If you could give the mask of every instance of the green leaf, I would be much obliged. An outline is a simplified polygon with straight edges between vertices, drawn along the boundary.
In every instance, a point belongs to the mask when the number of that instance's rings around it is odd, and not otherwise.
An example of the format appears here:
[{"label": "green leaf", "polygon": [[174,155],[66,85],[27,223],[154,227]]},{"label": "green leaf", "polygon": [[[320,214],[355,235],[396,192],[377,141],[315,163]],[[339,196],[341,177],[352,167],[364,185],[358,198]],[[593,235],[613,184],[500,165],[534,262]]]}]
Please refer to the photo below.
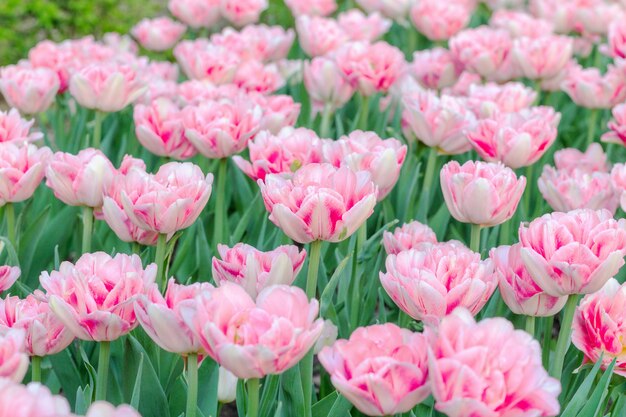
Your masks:
[{"label": "green leaf", "polygon": [[263,391],[260,402],[259,415],[261,417],[270,417],[271,413],[270,412],[272,407],[276,402],[276,397],[278,393],[278,389],[280,385],[280,375],[269,375],[266,376],[262,387]]},{"label": "green leaf", "polygon": [[143,353],[140,355],[140,359],[137,371],[137,375],[136,377],[131,399],[130,404],[133,408],[137,409],[139,408],[141,392],[140,393],[141,385],[141,380],[143,376],[143,365],[145,357]]},{"label": "green leaf", "polygon": [[560,417],[576,417],[578,413],[585,405],[588,400],[588,395],[594,383],[595,378],[599,371],[602,360],[600,358],[593,367],[592,369],[578,389],[563,411]]},{"label": "green leaf", "polygon": [[608,393],[608,388],[613,374],[613,370],[616,363],[616,359],[615,357],[600,379],[593,392],[582,409],[577,415],[577,417],[594,417],[602,415],[602,407]]},{"label": "green leaf", "polygon": [[341,417],[350,416],[349,412],[353,405],[346,399],[335,391],[316,403],[312,407],[312,413],[313,417]]}]

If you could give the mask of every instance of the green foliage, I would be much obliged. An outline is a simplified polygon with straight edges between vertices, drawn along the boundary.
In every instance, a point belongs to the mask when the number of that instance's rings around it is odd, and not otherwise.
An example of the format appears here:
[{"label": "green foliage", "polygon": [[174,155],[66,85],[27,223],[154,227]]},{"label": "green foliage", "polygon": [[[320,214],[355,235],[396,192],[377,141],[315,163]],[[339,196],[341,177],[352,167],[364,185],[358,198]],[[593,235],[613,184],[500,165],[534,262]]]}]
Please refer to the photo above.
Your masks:
[{"label": "green foliage", "polygon": [[0,65],[8,65],[26,57],[28,50],[41,40],[48,39],[56,41],[90,35],[98,37],[108,32],[126,33],[140,18],[153,16],[166,12],[166,0],[6,0],[2,0],[0,4]]}]

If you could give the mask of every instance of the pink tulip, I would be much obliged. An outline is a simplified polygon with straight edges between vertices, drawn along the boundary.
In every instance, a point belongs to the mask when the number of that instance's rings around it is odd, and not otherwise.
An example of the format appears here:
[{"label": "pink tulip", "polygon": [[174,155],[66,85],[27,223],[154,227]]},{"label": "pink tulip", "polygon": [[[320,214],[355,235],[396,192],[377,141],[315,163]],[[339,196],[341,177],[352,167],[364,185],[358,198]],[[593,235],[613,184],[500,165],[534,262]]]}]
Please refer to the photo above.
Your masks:
[{"label": "pink tulip", "polygon": [[396,228],[393,233],[388,231],[383,232],[383,245],[388,255],[396,255],[403,251],[407,251],[413,249],[421,249],[422,247],[437,243],[437,238],[434,232],[429,226],[416,221],[413,221]]},{"label": "pink tulip", "polygon": [[25,347],[25,333],[20,329],[11,329],[0,333],[0,381],[4,379],[8,379],[16,383],[20,383],[28,371],[29,363],[29,359],[26,353],[24,353]]},{"label": "pink tulip", "polygon": [[223,46],[217,46],[209,43],[204,39],[198,39],[194,41],[185,40],[179,43],[174,49],[173,53],[184,74],[190,79],[210,81],[212,83],[220,85],[230,83],[233,79],[241,60],[237,53]]},{"label": "pink tulip", "polygon": [[511,218],[516,210],[526,185],[526,178],[522,176],[518,178],[514,171],[500,163],[490,163],[469,161],[461,166],[457,161],[451,161],[443,166],[440,174],[441,180],[441,186],[445,202],[452,216],[459,221],[489,227],[503,223]]},{"label": "pink tulip", "polygon": [[309,95],[313,102],[314,110],[318,112],[328,106],[329,111],[335,111],[343,107],[353,96],[355,91],[352,86],[343,76],[334,60],[326,57],[317,57],[304,64],[304,70],[303,74],[305,87]]},{"label": "pink tulip", "polygon": [[449,51],[443,48],[436,47],[434,48],[415,52],[413,56],[413,61],[410,68],[410,72],[421,85],[426,88],[436,90],[440,90],[444,88],[453,86],[458,79],[462,71],[462,67],[457,62]]},{"label": "pink tulip", "polygon": [[565,213],[559,212],[548,214],[534,220],[528,225],[521,225],[519,231],[522,259],[533,280],[549,295],[558,296],[573,294],[589,294],[598,291],[608,279],[614,276],[624,264],[624,257],[626,253],[626,219],[614,220],[608,210],[596,210],[582,209]]},{"label": "pink tulip", "polygon": [[8,203],[14,203],[24,201],[31,198],[44,177],[46,167],[52,155],[51,150],[46,147],[38,148],[34,145],[25,143],[19,145],[16,143],[10,142],[0,143],[0,207]]},{"label": "pink tulip", "polygon": [[336,242],[344,240],[353,234],[367,219],[373,213],[378,191],[368,172],[364,171],[355,172],[346,167],[336,168],[329,164],[319,164],[313,163],[305,166],[296,171],[291,178],[278,174],[267,175],[265,180],[258,180],[266,208],[270,214],[269,219],[294,241],[301,243],[307,243],[317,240]]},{"label": "pink tulip", "polygon": [[301,48],[306,54],[312,57],[322,56],[337,49],[349,40],[348,35],[334,19],[312,16],[303,15],[296,18],[295,26],[298,36]]},{"label": "pink tulip", "polygon": [[340,70],[352,86],[365,96],[370,96],[376,93],[386,93],[395,82],[404,74],[407,65],[402,51],[383,41],[372,44],[360,42],[354,42],[346,44],[335,52],[334,57]]},{"label": "pink tulip", "polygon": [[39,132],[31,133],[30,130],[34,123],[34,120],[27,120],[22,118],[16,109],[11,109],[7,112],[0,111],[0,143],[11,142],[29,142],[36,141],[42,138],[43,134]]},{"label": "pink tulip", "polygon": [[101,207],[103,202],[103,191],[112,181],[115,169],[106,156],[99,149],[87,148],[74,155],[68,153],[58,152],[51,157],[46,167],[46,186],[52,189],[56,198],[71,206],[85,206],[94,208]]},{"label": "pink tulip", "polygon": [[535,16],[553,23],[556,32],[561,33],[567,33],[575,29],[575,11],[578,6],[575,1],[569,1],[563,2],[551,0],[531,0],[529,7],[531,13]]},{"label": "pink tulip", "polygon": [[541,345],[526,332],[514,329],[513,325],[504,318],[490,318],[477,323],[467,310],[458,309],[451,315],[443,319],[438,329],[427,329],[427,335],[432,342],[429,358],[429,372],[435,405],[435,409],[450,417],[491,416],[549,417],[556,416],[560,411],[558,396],[561,390],[560,382],[549,376],[541,361]]},{"label": "pink tulip", "polygon": [[600,1],[593,1],[586,3],[581,0],[582,5],[575,5],[574,18],[576,22],[576,26],[583,32],[587,34],[598,35],[607,35],[607,29],[613,21],[622,21],[623,11],[623,6],[620,4],[611,4]]},{"label": "pink tulip", "polygon": [[164,80],[153,80],[153,82],[149,84],[147,89],[143,96],[136,101],[136,104],[140,104],[148,106],[155,101],[162,98],[167,100],[174,101],[181,98],[178,94],[179,92],[179,85],[175,82]]},{"label": "pink tulip", "polygon": [[59,80],[55,72],[46,68],[33,68],[18,66],[10,66],[0,69],[0,90],[5,98],[9,106],[19,109],[20,112],[27,114],[38,114],[46,111],[53,103],[60,86]]},{"label": "pink tulip", "polygon": [[561,171],[571,171],[575,169],[580,169],[589,172],[608,172],[610,168],[607,162],[607,157],[599,143],[593,143],[588,146],[587,151],[583,152],[575,148],[564,148],[554,153],[554,160],[556,168]]},{"label": "pink tulip", "polygon": [[268,8],[268,0],[220,0],[220,8],[222,16],[235,26],[241,27],[258,21],[262,12]]},{"label": "pink tulip", "polygon": [[605,45],[604,48],[600,47],[603,52],[607,55],[614,58],[626,58],[626,25],[624,25],[622,20],[616,19],[608,26],[608,45]]},{"label": "pink tulip", "polygon": [[468,132],[467,136],[472,145],[482,159],[491,162],[501,162],[514,169],[531,165],[538,161],[557,138],[557,130],[561,115],[551,107],[535,107],[531,109],[524,109],[517,113],[496,114],[494,118],[481,120],[474,129]]},{"label": "pink tulip", "polygon": [[143,146],[155,155],[169,157],[179,159],[187,159],[196,155],[197,151],[185,136],[181,112],[176,104],[165,98],[160,98],[155,100],[148,105],[139,104],[134,107],[134,112],[133,116],[134,120],[136,137]]},{"label": "pink tulip", "polygon": [[619,163],[614,165],[612,169],[610,174],[613,187],[617,198],[622,209],[622,210],[626,211],[626,164]]},{"label": "pink tulip", "polygon": [[299,251],[297,247],[292,245],[281,246],[271,251],[263,252],[247,244],[239,243],[232,248],[218,244],[218,251],[222,260],[212,257],[212,276],[217,285],[221,286],[227,282],[232,282],[242,287],[254,300],[262,290],[273,285],[291,285],[302,268],[306,255],[306,250]]},{"label": "pink tulip", "polygon": [[370,172],[372,180],[378,189],[378,201],[383,200],[391,191],[399,179],[401,170],[408,148],[395,138],[383,139],[373,132],[365,132],[358,130],[335,141],[331,140],[326,140],[323,146],[324,160],[336,167],[346,166],[355,171],[366,171]]},{"label": "pink tulip", "polygon": [[69,85],[70,94],[83,107],[104,112],[116,112],[121,110],[141,96],[146,90],[142,82],[137,76],[136,72],[128,66],[115,63],[105,64],[98,63],[87,66],[72,75]]},{"label": "pink tulip", "polygon": [[50,391],[46,386],[39,383],[31,382],[27,386],[5,379],[0,379],[0,417],[73,417],[69,404],[65,398],[60,395],[52,395]]},{"label": "pink tulip", "polygon": [[425,244],[420,249],[403,251],[395,255],[388,255],[386,261],[386,273],[380,273],[380,279],[383,287],[395,303],[406,313],[415,319],[430,325],[436,325],[439,320],[450,313],[458,306],[467,307],[474,316],[480,311],[494,292],[497,285],[497,278],[494,274],[491,260],[481,261],[479,254],[472,251],[459,242],[453,241],[445,243]]},{"label": "pink tulip", "polygon": [[320,351],[326,347],[331,347],[337,340],[338,333],[338,329],[331,320],[324,320],[322,333],[316,342],[313,348],[313,352],[318,355]]},{"label": "pink tulip", "polygon": [[189,105],[199,105],[208,101],[220,101],[225,99],[229,99],[236,96],[241,93],[238,87],[231,84],[216,85],[207,80],[198,80],[192,79],[183,82],[177,85],[177,91],[175,95],[174,101],[182,106]]},{"label": "pink tulip", "polygon": [[217,398],[220,403],[224,404],[232,402],[236,400],[236,394],[237,388],[238,378],[229,371],[224,368],[220,366],[218,373],[218,385]]},{"label": "pink tulip", "polygon": [[383,15],[391,19],[398,20],[405,20],[408,14],[410,8],[413,3],[413,0],[356,0],[357,4],[369,13],[379,12]]},{"label": "pink tulip", "polygon": [[615,143],[626,147],[626,104],[621,104],[616,105],[612,110],[613,119],[608,122],[608,127],[610,131],[602,135],[601,141],[611,143]]},{"label": "pink tulip", "polygon": [[42,272],[40,279],[41,285],[46,291],[50,308],[67,329],[80,339],[98,341],[113,341],[134,329],[137,325],[133,304],[137,296],[144,292],[155,280],[157,269],[155,264],[151,264],[144,269],[140,257],[135,255],[118,254],[112,257],[103,252],[83,254],[74,264],[67,262],[62,262],[58,271]]},{"label": "pink tulip", "polygon": [[20,276],[21,272],[21,268],[7,265],[2,265],[4,266],[0,266],[0,292],[3,292],[11,288],[11,287],[17,280]]},{"label": "pink tulip", "polygon": [[0,334],[9,329],[19,329],[24,331],[25,337],[24,344],[26,352],[29,356],[46,356],[56,354],[67,348],[74,339],[74,336],[52,312],[47,302],[42,301],[46,296],[37,289],[33,294],[29,294],[26,298],[22,300],[14,296],[0,300]]},{"label": "pink tulip", "polygon": [[523,76],[530,79],[548,79],[557,76],[566,66],[572,57],[573,49],[573,43],[572,39],[564,36],[559,36],[553,35],[536,38],[531,38],[525,37],[514,40],[512,52],[513,57]]},{"label": "pink tulip", "polygon": [[236,376],[243,379],[260,378],[270,374],[280,374],[293,366],[305,356],[320,335],[323,327],[323,319],[316,319],[318,312],[318,300],[308,301],[305,292],[298,288],[280,285],[272,286],[265,289],[258,295],[256,302],[239,285],[226,283],[220,287],[197,298],[194,306],[186,306],[181,310],[185,322],[200,339],[202,346],[213,359]]},{"label": "pink tulip", "polygon": [[144,48],[153,51],[165,51],[171,49],[180,39],[186,31],[186,26],[167,17],[159,17],[154,19],[143,19],[131,29],[131,33]]},{"label": "pink tulip", "polygon": [[419,92],[405,96],[403,100],[402,124],[405,135],[410,140],[416,139],[430,147],[437,148],[440,152],[448,154],[459,154],[467,152],[472,148],[466,137],[466,132],[473,127],[476,121],[474,114],[466,108],[466,104],[462,99],[446,95],[440,97],[430,92]]},{"label": "pink tulip", "polygon": [[345,32],[351,41],[357,41],[374,42],[388,32],[392,24],[391,20],[384,18],[381,14],[377,12],[367,15],[362,12],[358,9],[350,9],[350,10],[340,13],[337,18],[339,25]]},{"label": "pink tulip", "polygon": [[565,79],[561,87],[577,105],[587,108],[596,109],[608,109],[624,101],[626,97],[626,79],[624,63],[619,63],[616,65],[609,65],[606,73],[603,76],[596,67],[582,69],[579,65],[575,65],[569,69]]},{"label": "pink tulip", "polygon": [[503,30],[484,27],[463,30],[450,39],[450,49],[455,58],[464,65],[466,69],[488,79],[496,79],[500,80],[502,75],[506,79],[507,73],[510,72],[511,59],[510,55],[513,44],[509,33]]},{"label": "pink tulip", "polygon": [[492,118],[498,113],[511,113],[518,112],[524,109],[530,108],[536,99],[538,93],[518,82],[509,82],[504,84],[487,83],[483,85],[477,84],[470,85],[469,88],[467,101],[469,106],[478,118]]},{"label": "pink tulip", "polygon": [[128,35],[123,35],[119,33],[115,32],[106,32],[102,37],[102,43],[106,46],[121,53],[127,53],[135,55],[139,52],[139,48],[135,41]]},{"label": "pink tulip", "polygon": [[208,102],[199,106],[187,107],[183,110],[182,117],[186,137],[202,155],[212,159],[223,158],[239,153],[245,149],[249,141],[259,130],[262,114],[261,107],[240,98],[232,101],[216,101]]},{"label": "pink tulip", "polygon": [[473,11],[469,8],[461,1],[451,1],[443,2],[436,0],[420,0],[412,7],[410,12],[411,20],[418,31],[432,41],[442,41],[450,38],[466,27],[469,23]]},{"label": "pink tulip", "polygon": [[584,362],[595,362],[602,360],[602,369],[607,369],[613,360],[616,360],[614,372],[619,375],[626,376],[626,347],[623,335],[626,330],[623,318],[626,313],[626,287],[611,277],[604,286],[597,292],[585,296],[581,301],[574,314],[572,341],[577,348],[584,353]]},{"label": "pink tulip", "polygon": [[230,50],[235,52],[243,60],[259,60],[263,62],[275,62],[286,58],[294,42],[295,36],[293,29],[286,29],[280,26],[269,26],[262,24],[258,25],[248,25],[238,32],[232,28],[228,27],[221,32],[211,36],[211,44],[225,47]]},{"label": "pink tulip", "polygon": [[87,412],[86,417],[142,417],[139,413],[131,407],[127,405],[121,405],[116,407],[111,404],[104,401],[97,401],[92,403]]},{"label": "pink tulip", "polygon": [[236,72],[233,81],[235,85],[244,91],[249,92],[256,92],[264,94],[270,94],[285,86],[285,81],[275,64],[264,65],[261,61],[254,60],[243,62]]},{"label": "pink tulip", "polygon": [[303,15],[328,16],[334,12],[337,8],[336,0],[285,0],[285,3],[295,17]]},{"label": "pink tulip", "polygon": [[260,94],[250,94],[249,92],[248,97],[255,104],[262,109],[262,116],[260,122],[259,131],[267,130],[274,135],[278,135],[283,128],[288,127],[293,127],[296,123],[300,114],[301,104],[294,101],[292,97],[288,95],[273,95],[267,96]]},{"label": "pink tulip", "polygon": [[[125,183],[123,188],[119,192],[123,208],[128,220],[140,229],[166,235],[170,238],[176,232],[190,227],[196,220],[206,205],[211,194],[213,179],[213,174],[204,175],[199,167],[191,163],[180,163],[172,162],[161,166],[156,174],[149,174],[137,169],[130,170],[124,179]],[[126,226],[124,217],[114,217],[117,210],[115,200],[109,200],[104,212],[109,224],[115,225],[114,230],[122,229]],[[111,212],[107,213],[110,208]]]},{"label": "pink tulip", "polygon": [[565,305],[568,297],[556,297],[546,294],[533,280],[523,262],[521,256],[521,244],[517,244],[510,246],[501,246],[490,251],[490,258],[492,259],[499,282],[499,290],[505,303],[513,313],[539,317],[552,316],[558,313]]},{"label": "pink tulip", "polygon": [[220,0],[169,0],[168,5],[169,11],[178,19],[187,25],[193,28],[211,27],[220,21]]},{"label": "pink tulip", "polygon": [[607,209],[614,215],[619,203],[609,172],[589,172],[583,169],[563,170],[558,170],[546,165],[538,181],[538,187],[543,197],[554,211],[566,212],[572,210],[585,208],[594,210]]},{"label": "pink tulip", "polygon": [[343,339],[338,341],[331,347],[324,348],[318,356],[322,365],[330,375],[332,384],[344,396],[360,411],[369,416],[382,416],[399,414],[410,411],[416,405],[426,399],[430,392],[428,380],[427,352],[428,346],[424,336],[399,327],[391,323],[357,328],[347,340]]},{"label": "pink tulip", "polygon": [[172,277],[168,283],[165,295],[161,295],[158,287],[155,283],[136,299],[134,309],[138,322],[151,339],[159,346],[166,351],[186,356],[188,354],[201,352],[201,347],[198,339],[185,324],[181,315],[181,309],[185,305],[193,302],[194,298],[198,296],[214,290],[213,286],[207,283],[197,283],[186,286],[176,283]]},{"label": "pink tulip", "polygon": [[239,156],[233,156],[234,163],[247,175],[255,181],[259,179],[264,180],[268,174],[295,172],[301,167],[311,163],[319,163],[322,159],[322,143],[314,131],[303,128],[295,129],[287,126],[281,130],[278,135],[273,135],[267,131],[260,132],[248,145],[251,163]]},{"label": "pink tulip", "polygon": [[507,30],[512,38],[537,38],[552,35],[554,30],[553,24],[546,20],[535,17],[523,11],[503,9],[494,12],[491,16],[489,25],[494,28]]}]

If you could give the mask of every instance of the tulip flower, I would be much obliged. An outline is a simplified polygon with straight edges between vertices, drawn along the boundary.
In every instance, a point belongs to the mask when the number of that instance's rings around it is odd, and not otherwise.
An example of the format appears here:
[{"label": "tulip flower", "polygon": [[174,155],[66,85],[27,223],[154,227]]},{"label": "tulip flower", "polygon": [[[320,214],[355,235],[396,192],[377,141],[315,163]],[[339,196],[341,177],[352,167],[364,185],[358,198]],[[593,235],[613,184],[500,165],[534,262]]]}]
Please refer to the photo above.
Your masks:
[{"label": "tulip flower", "polygon": [[384,18],[380,13],[376,12],[366,15],[358,9],[351,9],[341,13],[336,17],[340,27],[343,28],[351,41],[360,41],[373,42],[381,38],[384,34],[388,32],[392,25],[391,20]]},{"label": "tulip flower", "polygon": [[0,416],[5,417],[73,417],[68,401],[62,395],[53,395],[46,386],[36,382],[32,382],[27,385],[16,383],[8,379],[4,378],[0,380]]},{"label": "tulip flower", "polygon": [[626,104],[619,104],[612,109],[613,120],[612,118],[607,125],[610,131],[602,135],[601,140],[608,143],[615,143],[626,147]]},{"label": "tulip flower", "polygon": [[34,120],[26,120],[21,117],[17,109],[11,109],[8,111],[0,111],[0,143],[13,142],[17,143],[37,141],[43,137],[43,133],[35,132],[31,133],[30,131],[34,123]]},{"label": "tulip flower", "polygon": [[413,3],[413,0],[355,0],[358,5],[369,13],[379,12],[383,15],[391,19],[399,21],[406,19],[410,8]]},{"label": "tulip flower", "polygon": [[433,230],[428,226],[417,221],[413,221],[396,228],[393,232],[387,231],[383,232],[383,245],[388,255],[396,255],[403,251],[421,248],[423,244],[432,244],[437,243],[437,238]]},{"label": "tulip flower", "polygon": [[566,66],[572,57],[573,51],[573,40],[569,37],[553,35],[535,38],[523,37],[514,40],[511,53],[517,65],[524,77],[535,80],[538,79],[548,79],[557,76]]},{"label": "tulip flower", "polygon": [[2,266],[0,266],[0,292],[3,292],[9,289],[16,282],[20,275],[21,271],[19,267],[4,265]]},{"label": "tulip flower", "polygon": [[338,23],[333,19],[314,16],[301,15],[296,19],[295,26],[301,48],[305,53],[311,57],[323,56],[337,49],[344,44],[349,41],[348,35]]},{"label": "tulip flower", "polygon": [[204,39],[198,39],[194,41],[185,40],[179,43],[174,49],[173,53],[184,74],[190,79],[206,81],[219,85],[231,83],[237,68],[241,63],[241,59],[236,53],[223,46],[214,45],[208,42]]},{"label": "tulip flower", "polygon": [[410,14],[412,23],[417,29],[421,33],[429,39],[435,41],[444,41],[452,37],[468,25],[473,11],[466,2],[458,1],[441,2],[437,0],[421,0],[412,7]]},{"label": "tulip flower", "polygon": [[620,163],[614,165],[610,173],[612,185],[614,190],[616,199],[618,200],[623,211],[626,207],[626,164]]},{"label": "tulip flower", "polygon": [[212,26],[220,20],[220,0],[169,0],[168,4],[168,8],[172,15],[187,25],[193,28],[207,28]]},{"label": "tulip flower", "polygon": [[220,9],[222,16],[232,23],[234,26],[241,27],[258,21],[262,12],[269,7],[268,0],[220,0]]},{"label": "tulip flower", "polygon": [[96,401],[90,406],[85,417],[141,417],[139,413],[131,407],[127,405],[121,405],[116,407],[111,404],[104,401]]},{"label": "tulip flower", "polygon": [[449,51],[443,48],[434,48],[415,52],[413,55],[413,61],[410,68],[411,75],[425,88],[436,90],[440,90],[444,88],[453,86],[456,82],[461,74],[462,68]]},{"label": "tulip flower", "polygon": [[493,118],[497,117],[498,113],[515,113],[530,108],[537,98],[537,93],[532,89],[518,82],[508,82],[504,84],[488,83],[483,85],[477,84],[472,84],[468,86],[467,96],[467,103],[478,119]]},{"label": "tulip flower", "polygon": [[302,15],[306,15],[327,16],[333,13],[337,8],[336,0],[285,0],[285,3],[295,17]]},{"label": "tulip flower", "polygon": [[0,334],[0,380],[7,379],[19,384],[24,377],[29,367],[29,360],[25,350],[25,333],[20,329],[11,329]]},{"label": "tulip flower", "polygon": [[224,30],[211,36],[211,44],[225,47],[229,50],[233,51],[243,60],[258,60],[266,63],[271,62],[277,62],[286,58],[295,40],[295,34],[293,29],[287,29],[280,26],[269,26],[262,24],[258,25],[249,25],[245,27],[239,32],[230,27],[225,28]]},{"label": "tulip flower", "polygon": [[186,27],[182,24],[165,17],[160,17],[153,19],[143,19],[131,29],[131,33],[144,48],[153,51],[163,51],[171,49],[180,39],[186,31]]},{"label": "tulip flower", "polygon": [[533,38],[550,37],[554,32],[554,26],[550,21],[540,18],[534,16],[525,11],[506,9],[495,10],[490,17],[489,26],[500,29],[507,30],[512,38]]},{"label": "tulip flower", "polygon": [[60,82],[55,72],[47,68],[34,68],[19,66],[4,67],[0,72],[0,91],[9,105],[23,113],[32,115],[45,112],[52,104],[60,87]]}]

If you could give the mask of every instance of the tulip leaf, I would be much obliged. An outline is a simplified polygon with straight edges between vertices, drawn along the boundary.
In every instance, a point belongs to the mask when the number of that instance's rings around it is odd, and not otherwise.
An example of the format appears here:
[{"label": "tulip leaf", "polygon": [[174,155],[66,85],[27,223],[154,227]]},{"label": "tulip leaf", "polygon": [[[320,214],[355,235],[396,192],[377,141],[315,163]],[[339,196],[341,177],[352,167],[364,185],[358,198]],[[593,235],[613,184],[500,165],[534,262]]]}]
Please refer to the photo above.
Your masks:
[{"label": "tulip leaf", "polygon": [[205,358],[199,365],[198,379],[199,395],[198,407],[204,416],[217,417],[218,401],[219,368],[219,367],[211,358]]},{"label": "tulip leaf", "polygon": [[352,408],[352,404],[346,399],[335,391],[312,405],[312,413],[313,417],[342,417],[349,416],[349,410]]},{"label": "tulip leaf", "polygon": [[133,408],[138,409],[139,407],[140,399],[141,391],[140,393],[141,385],[141,380],[143,376],[143,365],[145,357],[143,353],[140,354],[140,358],[137,370],[137,374],[130,402],[130,404]]},{"label": "tulip leaf", "polygon": [[601,415],[602,407],[608,394],[608,389],[613,373],[617,358],[614,358],[610,365],[604,372],[591,395],[586,402],[584,406],[577,415],[577,417],[594,417]]},{"label": "tulip leaf", "polygon": [[257,204],[261,197],[261,193],[257,193],[250,203],[248,207],[241,218],[235,230],[232,234],[230,240],[231,246],[241,241],[244,233],[249,225],[250,220],[253,214],[263,213],[265,207],[259,207]]},{"label": "tulip leaf", "polygon": [[594,383],[596,376],[600,369],[602,358],[600,358],[593,367],[592,369],[578,389],[563,411],[560,417],[575,417],[588,400],[588,395]]},{"label": "tulip leaf", "polygon": [[92,385],[88,385],[83,388],[79,387],[76,392],[75,407],[75,412],[80,415],[82,415],[86,413],[92,401],[91,400],[93,393]]},{"label": "tulip leaf", "polygon": [[[81,373],[71,353],[73,346],[70,346],[61,352],[47,357],[50,362],[60,384],[63,392],[69,393],[78,392],[84,381]],[[73,407],[74,405],[75,398],[68,397],[68,399]]]},{"label": "tulip leaf", "polygon": [[276,402],[276,398],[280,384],[280,375],[269,375],[265,377],[262,389],[263,390],[260,402],[259,415],[261,417],[270,417],[270,411],[272,407]]},{"label": "tulip leaf", "polygon": [[320,311],[322,317],[326,317],[326,314],[329,310],[329,306],[333,305],[332,299],[339,281],[340,276],[352,257],[352,253],[349,253],[337,266],[327,285],[322,293],[320,300]]},{"label": "tulip leaf", "polygon": [[296,365],[282,374],[281,375],[281,390],[279,400],[284,403],[284,412],[283,416],[288,417],[301,417],[305,415],[304,398],[300,369],[299,365]]}]

